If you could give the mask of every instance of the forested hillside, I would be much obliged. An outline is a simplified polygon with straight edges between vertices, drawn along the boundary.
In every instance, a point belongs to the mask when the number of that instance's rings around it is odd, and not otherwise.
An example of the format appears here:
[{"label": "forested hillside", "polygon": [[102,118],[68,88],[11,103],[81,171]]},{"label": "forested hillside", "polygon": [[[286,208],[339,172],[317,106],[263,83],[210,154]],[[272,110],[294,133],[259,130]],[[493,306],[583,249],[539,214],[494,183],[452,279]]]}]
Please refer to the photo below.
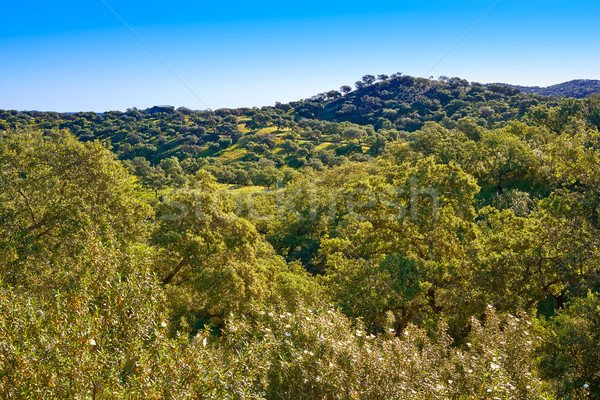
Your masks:
[{"label": "forested hillside", "polygon": [[271,107],[201,111],[170,107],[102,113],[0,112],[0,398],[418,399],[551,399],[600,397],[600,94],[577,100],[527,94],[506,85],[480,85],[457,78],[423,79],[396,74],[364,77],[354,84],[298,101]]},{"label": "forested hillside", "polygon": [[592,95],[600,93],[600,81],[596,80],[586,80],[578,79],[580,80],[575,80],[545,87],[539,87],[535,86],[531,87],[523,86],[511,86],[520,90],[524,93],[558,97],[566,97],[583,99]]}]

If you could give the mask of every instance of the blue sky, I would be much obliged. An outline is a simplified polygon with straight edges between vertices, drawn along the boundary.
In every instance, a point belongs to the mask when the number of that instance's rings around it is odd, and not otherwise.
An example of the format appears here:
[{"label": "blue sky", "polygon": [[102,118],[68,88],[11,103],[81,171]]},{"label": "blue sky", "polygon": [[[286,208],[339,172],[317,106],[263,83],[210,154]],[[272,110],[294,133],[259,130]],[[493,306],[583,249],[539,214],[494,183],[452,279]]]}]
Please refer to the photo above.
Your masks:
[{"label": "blue sky", "polygon": [[[481,83],[498,82],[544,86],[577,78],[600,79],[600,3],[592,0],[483,0],[332,2],[310,0],[299,3],[268,2],[136,1],[103,0],[121,18],[117,18],[101,0],[65,0],[55,3],[43,1],[8,2],[2,5],[3,19],[0,29],[0,109],[68,111],[106,111],[165,104],[196,109],[269,105],[304,98],[354,82],[364,75],[400,72],[415,76],[456,76]],[[456,43],[494,5],[493,10],[453,48]],[[129,25],[150,48],[146,47],[121,21]]]}]

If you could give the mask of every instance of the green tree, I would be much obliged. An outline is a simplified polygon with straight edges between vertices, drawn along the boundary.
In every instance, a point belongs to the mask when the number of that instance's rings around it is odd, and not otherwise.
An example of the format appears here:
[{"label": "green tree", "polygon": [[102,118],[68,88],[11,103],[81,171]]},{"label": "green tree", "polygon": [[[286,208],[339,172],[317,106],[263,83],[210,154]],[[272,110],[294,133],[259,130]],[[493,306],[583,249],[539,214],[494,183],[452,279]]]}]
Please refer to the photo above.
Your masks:
[{"label": "green tree", "polygon": [[289,155],[295,153],[299,150],[299,145],[295,142],[289,139],[284,141],[281,145],[282,149]]},{"label": "green tree", "polygon": [[352,91],[352,87],[348,85],[344,85],[340,88],[340,92],[344,95],[345,95],[351,92]]},{"label": "green tree", "polygon": [[483,211],[485,216],[480,223],[481,231],[480,239],[484,256],[480,264],[479,278],[486,297],[482,302],[492,304],[499,309],[512,312],[520,310],[530,310],[547,297],[553,298],[556,307],[562,307],[567,296],[576,288],[585,290],[586,286],[594,282],[594,277],[600,269],[600,259],[597,255],[600,244],[597,230],[586,217],[586,211],[579,196],[565,191],[557,191],[547,198],[539,202],[536,208],[525,217],[516,217],[511,210],[497,211]]},{"label": "green tree", "polygon": [[235,215],[237,205],[226,193],[221,192],[210,174],[201,170],[197,173],[192,186],[169,195],[159,208],[158,217],[152,237],[152,244],[157,247],[156,271],[168,294],[175,317],[185,316],[194,327],[210,321],[221,323],[233,312],[244,313],[256,302],[260,303],[277,296],[278,286],[273,282],[284,282],[289,271],[283,259],[277,256],[271,247],[248,221]]},{"label": "green tree", "polygon": [[0,138],[0,241],[0,262],[5,268],[5,282],[13,284],[35,283],[46,290],[61,284],[67,279],[74,279],[85,271],[63,267],[77,259],[80,252],[95,240],[106,241],[115,240],[123,245],[144,239],[146,230],[145,220],[152,212],[145,203],[137,198],[133,179],[108,150],[96,142],[79,143],[73,135],[63,131],[55,131],[47,135],[37,131],[17,131],[3,134]]},{"label": "green tree", "polygon": [[566,308],[562,310],[545,324],[547,332],[545,339],[539,350],[540,358],[540,368],[544,377],[553,381],[558,398],[571,397],[595,399],[600,399],[600,295],[589,293],[587,297],[574,299]]},{"label": "green tree", "polygon": [[437,313],[450,312],[455,316],[461,313],[461,301],[467,296],[463,287],[472,269],[468,254],[470,245],[474,238],[474,213],[473,203],[478,187],[472,178],[455,165],[438,165],[430,157],[414,163],[388,164],[378,175],[365,176],[351,180],[345,186],[338,201],[344,203],[344,216],[330,237],[322,242],[321,252],[327,260],[328,270],[326,281],[332,295],[350,315],[363,317],[368,326],[380,330],[387,311],[395,317],[394,327],[399,332],[411,322],[425,322]]},{"label": "green tree", "polygon": [[356,140],[360,142],[360,140],[364,138],[366,135],[366,131],[363,129],[355,126],[353,127],[349,127],[345,129],[342,133],[343,136],[348,140]]}]

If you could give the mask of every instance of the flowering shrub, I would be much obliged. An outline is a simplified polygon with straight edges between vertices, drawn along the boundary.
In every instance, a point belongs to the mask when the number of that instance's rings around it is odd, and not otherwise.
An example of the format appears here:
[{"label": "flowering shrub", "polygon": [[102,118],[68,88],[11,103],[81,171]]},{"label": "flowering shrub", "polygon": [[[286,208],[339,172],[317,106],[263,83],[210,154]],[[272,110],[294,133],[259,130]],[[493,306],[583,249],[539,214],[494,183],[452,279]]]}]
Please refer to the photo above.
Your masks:
[{"label": "flowering shrub", "polygon": [[192,337],[179,334],[175,337],[168,337],[164,313],[159,311],[161,298],[147,292],[155,292],[149,275],[133,275],[123,281],[115,274],[99,281],[102,287],[90,285],[89,290],[78,293],[57,294],[50,301],[29,300],[15,289],[4,286],[0,292],[0,393],[3,398],[127,398],[160,399],[164,398],[251,399],[429,399],[464,398],[538,399],[544,397],[543,385],[536,375],[531,356],[536,340],[527,319],[508,316],[504,323],[490,308],[484,325],[473,319],[471,332],[464,347],[452,347],[450,338],[441,330],[433,340],[422,330],[411,324],[399,338],[390,332],[377,336],[371,335],[333,308],[323,307],[312,310],[300,305],[293,314],[280,308],[253,311],[252,316],[231,319],[219,338],[205,330]]},{"label": "flowering shrub", "polygon": [[449,336],[442,330],[431,340],[422,329],[410,325],[399,338],[389,333],[377,336],[367,334],[361,325],[353,326],[351,321],[334,309],[326,307],[314,311],[301,307],[293,314],[278,310],[257,312],[255,319],[236,319],[228,325],[223,346],[236,357],[245,357],[246,365],[243,376],[252,376],[255,388],[270,399],[440,399],[466,397],[475,398],[534,399],[544,398],[543,384],[535,373],[536,369],[531,356],[536,344],[531,324],[527,319],[508,316],[504,321],[490,308],[484,325],[473,319],[471,332],[464,347],[453,347]]}]

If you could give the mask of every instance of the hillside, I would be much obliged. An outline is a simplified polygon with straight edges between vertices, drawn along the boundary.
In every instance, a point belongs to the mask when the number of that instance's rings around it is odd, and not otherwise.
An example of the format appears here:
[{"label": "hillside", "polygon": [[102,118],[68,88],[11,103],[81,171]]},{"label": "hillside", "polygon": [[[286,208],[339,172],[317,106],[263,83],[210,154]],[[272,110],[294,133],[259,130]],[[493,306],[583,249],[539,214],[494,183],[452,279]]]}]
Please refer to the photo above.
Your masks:
[{"label": "hillside", "polygon": [[[0,111],[0,129],[32,127],[48,132],[54,129],[67,129],[84,142],[101,140],[150,187],[158,188],[166,182],[176,182],[174,170],[192,173],[202,168],[211,172],[221,183],[246,186],[271,186],[284,175],[285,168],[298,171],[308,167],[318,170],[338,166],[350,161],[368,161],[382,154],[387,145],[422,129],[426,124],[436,123],[447,129],[470,125],[483,129],[498,129],[522,119],[534,109],[558,106],[560,101],[552,97],[523,93],[514,88],[500,85],[483,85],[456,78],[433,80],[395,74],[374,76],[368,74],[355,83],[355,90],[348,86],[316,95],[309,99],[262,108],[224,109],[208,111],[154,107],[146,110],[130,109],[125,112],[110,111],[99,114],[87,112],[69,113]],[[171,160],[176,160],[178,164],[175,168]]]},{"label": "hillside", "polygon": [[459,78],[447,78],[443,77],[439,80],[432,80],[407,76],[398,73],[390,76],[384,75],[375,76],[367,75],[355,83],[356,90],[351,91],[349,86],[342,87],[345,95],[335,90],[320,94],[303,102],[291,102],[296,114],[302,117],[340,122],[347,121],[364,125],[369,124],[378,129],[383,126],[409,131],[415,131],[429,121],[439,122],[450,127],[459,119],[465,117],[475,118],[480,125],[491,127],[500,126],[513,119],[524,115],[530,108],[539,104],[555,104],[554,100],[534,95],[526,95],[513,88],[500,85],[485,85],[469,82]]},{"label": "hillside", "polygon": [[[342,164],[347,161],[367,161],[381,154],[387,144],[420,129],[427,123],[436,122],[449,129],[455,129],[464,118],[477,126],[490,129],[502,127],[539,105],[553,106],[558,104],[553,98],[522,94],[518,90],[502,86],[485,86],[459,79],[430,80],[395,74],[390,77],[381,75],[377,78],[368,74],[355,84],[355,91],[348,86],[314,96],[309,99],[269,107],[204,111],[154,107],[146,110],[130,109],[125,112],[111,111],[100,114],[83,112],[66,114],[37,112],[0,111],[0,127],[34,127],[48,132],[54,129],[67,129],[84,141],[102,140],[122,160],[127,161],[135,173],[148,175],[152,168],[167,164],[174,157],[188,173],[203,167],[215,175],[219,182],[238,185],[272,185],[281,175],[282,167],[298,170],[308,166],[318,170]],[[161,181],[160,175],[152,175],[156,185]]]},{"label": "hillside", "polygon": [[516,88],[522,91],[523,93],[557,97],[577,98],[579,99],[586,98],[596,93],[600,93],[600,80],[594,80],[580,79],[549,86],[547,87],[529,86],[507,85]]}]

